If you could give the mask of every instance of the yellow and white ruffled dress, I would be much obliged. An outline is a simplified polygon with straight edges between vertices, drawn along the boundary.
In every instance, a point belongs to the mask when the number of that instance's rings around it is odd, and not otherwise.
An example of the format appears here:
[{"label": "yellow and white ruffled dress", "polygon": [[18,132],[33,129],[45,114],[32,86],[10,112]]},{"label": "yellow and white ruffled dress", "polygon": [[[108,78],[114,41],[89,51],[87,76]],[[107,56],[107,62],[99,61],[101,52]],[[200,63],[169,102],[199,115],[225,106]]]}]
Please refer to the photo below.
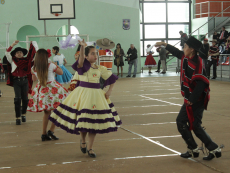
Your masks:
[{"label": "yellow and white ruffled dress", "polygon": [[77,68],[78,62],[74,63],[72,67],[78,72],[77,78],[78,82],[77,86],[68,96],[53,112],[50,117],[50,121],[52,121],[57,126],[63,129],[69,133],[75,134],[79,134],[79,132],[84,132],[97,133],[101,134],[110,132],[117,131],[117,126],[121,124],[121,121],[115,109],[113,104],[110,99],[105,99],[105,92],[100,89],[100,76],[105,80],[105,86],[115,83],[118,78],[117,76],[113,75],[111,71],[107,70],[107,68],[103,66],[99,66],[96,69],[92,68],[90,63],[85,59],[84,63],[82,68]]}]

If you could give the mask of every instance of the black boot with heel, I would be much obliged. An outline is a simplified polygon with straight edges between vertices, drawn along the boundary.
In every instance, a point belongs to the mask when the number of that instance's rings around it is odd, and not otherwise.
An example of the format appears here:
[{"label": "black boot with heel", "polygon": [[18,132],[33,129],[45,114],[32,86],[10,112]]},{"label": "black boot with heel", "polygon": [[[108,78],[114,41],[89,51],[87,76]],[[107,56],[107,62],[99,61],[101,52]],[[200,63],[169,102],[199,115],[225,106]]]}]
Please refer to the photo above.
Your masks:
[{"label": "black boot with heel", "polygon": [[46,134],[41,136],[42,141],[48,141],[53,140]]},{"label": "black boot with heel", "polygon": [[47,137],[48,135],[51,139],[55,140],[59,140],[60,139],[53,134],[55,133],[49,130],[47,133]]}]

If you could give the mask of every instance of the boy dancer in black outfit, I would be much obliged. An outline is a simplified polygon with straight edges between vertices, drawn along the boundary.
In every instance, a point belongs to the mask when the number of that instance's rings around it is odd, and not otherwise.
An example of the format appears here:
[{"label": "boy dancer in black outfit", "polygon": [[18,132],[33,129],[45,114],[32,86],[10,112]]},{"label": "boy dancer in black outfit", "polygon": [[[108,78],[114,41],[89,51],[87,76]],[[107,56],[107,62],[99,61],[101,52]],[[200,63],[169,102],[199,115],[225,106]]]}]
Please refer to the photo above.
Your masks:
[{"label": "boy dancer in black outfit", "polygon": [[[22,57],[26,55],[28,51],[26,49],[19,47],[15,48],[11,53],[11,51],[14,46],[18,44],[19,40],[16,40],[6,51],[6,55],[8,63],[8,76],[7,85],[15,87],[14,88],[15,96],[14,100],[16,117],[16,125],[21,125],[21,119],[23,121],[22,122],[26,122],[26,116],[28,101],[28,93],[31,93],[32,83],[31,66],[33,66],[33,59],[36,52],[35,47],[37,47],[37,43],[33,41],[30,45],[30,49],[28,54],[27,57]],[[21,104],[22,102],[22,106],[21,108]]]},{"label": "boy dancer in black outfit", "polygon": [[176,120],[178,130],[187,144],[188,150],[186,153],[181,154],[181,157],[186,158],[193,157],[195,158],[199,156],[199,151],[198,146],[193,137],[191,131],[192,130],[199,139],[204,143],[206,147],[209,151],[209,155],[202,160],[211,160],[216,157],[217,158],[221,157],[221,150],[216,143],[214,143],[208,134],[204,130],[201,126],[202,122],[202,118],[204,109],[207,109],[208,102],[210,97],[209,92],[209,81],[206,76],[206,72],[203,68],[202,60],[197,54],[201,47],[202,43],[193,37],[191,37],[184,43],[184,52],[166,43],[162,42],[155,43],[157,48],[162,45],[165,46],[168,51],[179,59],[181,59],[181,75],[180,79],[181,83],[181,92],[184,99],[184,103],[182,107]]}]

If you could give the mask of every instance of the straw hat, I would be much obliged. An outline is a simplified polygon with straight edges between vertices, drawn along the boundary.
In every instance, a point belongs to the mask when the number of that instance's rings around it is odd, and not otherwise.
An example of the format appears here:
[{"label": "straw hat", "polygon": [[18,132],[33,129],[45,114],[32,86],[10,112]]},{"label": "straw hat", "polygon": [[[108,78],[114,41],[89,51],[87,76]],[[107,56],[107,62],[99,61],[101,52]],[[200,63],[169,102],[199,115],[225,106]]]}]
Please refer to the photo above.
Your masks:
[{"label": "straw hat", "polygon": [[102,39],[100,39],[96,41],[96,44],[103,49],[111,49],[115,47],[115,43],[113,41],[106,38]]}]

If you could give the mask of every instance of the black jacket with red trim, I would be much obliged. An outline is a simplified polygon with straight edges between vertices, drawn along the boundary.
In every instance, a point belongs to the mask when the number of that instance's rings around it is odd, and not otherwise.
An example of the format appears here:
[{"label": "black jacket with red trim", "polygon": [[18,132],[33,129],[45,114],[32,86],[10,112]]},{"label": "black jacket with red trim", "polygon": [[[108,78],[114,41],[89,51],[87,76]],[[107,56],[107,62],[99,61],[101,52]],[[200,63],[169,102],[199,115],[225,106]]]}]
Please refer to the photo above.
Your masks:
[{"label": "black jacket with red trim", "polygon": [[197,55],[191,58],[185,57],[184,52],[170,45],[167,45],[166,48],[171,54],[175,56],[179,59],[181,59],[181,74],[180,78],[181,86],[181,93],[184,98],[184,102],[186,105],[189,100],[193,104],[197,103],[201,104],[207,109],[208,102],[210,98],[209,91],[210,93],[209,85],[209,81],[207,77],[206,76],[206,72],[204,68],[203,67],[203,62],[201,58]]}]

